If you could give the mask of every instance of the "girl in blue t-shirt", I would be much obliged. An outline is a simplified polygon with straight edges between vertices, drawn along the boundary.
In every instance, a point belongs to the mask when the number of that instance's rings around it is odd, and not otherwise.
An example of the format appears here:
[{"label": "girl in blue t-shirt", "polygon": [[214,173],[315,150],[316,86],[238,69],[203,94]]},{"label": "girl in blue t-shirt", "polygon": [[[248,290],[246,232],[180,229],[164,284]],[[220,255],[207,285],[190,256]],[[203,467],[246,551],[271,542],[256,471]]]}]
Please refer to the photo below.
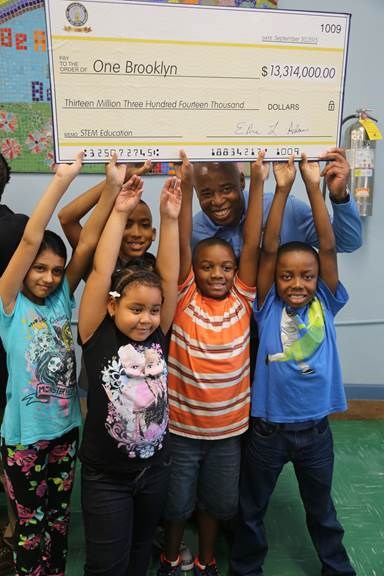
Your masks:
[{"label": "girl in blue t-shirt", "polygon": [[[319,243],[318,253],[308,244],[297,242],[280,245],[280,231],[286,202],[294,180],[296,171],[292,157],[288,162],[275,164],[274,171],[277,187],[264,233],[257,285],[257,300],[254,311],[258,326],[259,344],[252,393],[251,423],[244,452],[240,489],[240,520],[232,555],[233,576],[263,575],[263,565],[268,548],[263,520],[276,483],[284,465],[292,461],[306,513],[307,526],[322,566],[322,574],[351,576],[356,575],[342,542],[344,531],[337,518],[331,495],[334,456],[332,436],[327,417],[329,413],[347,409],[337,350],[333,318],[346,302],[348,298],[345,288],[339,283],[334,234],[320,189],[320,171],[318,162],[308,162],[306,156],[302,155],[300,167],[312,210]],[[335,188],[345,186],[337,167],[328,164],[323,172],[326,182]]]},{"label": "girl in blue t-shirt", "polygon": [[76,384],[74,348],[70,325],[74,302],[72,294],[88,268],[92,254],[125,176],[125,166],[116,164],[116,156],[107,167],[107,187],[95,210],[85,225],[79,242],[67,267],[65,245],[59,236],[45,229],[60,199],[80,170],[83,154],[79,153],[72,165],[59,165],[53,178],[29,219],[19,245],[0,279],[0,334],[7,356],[8,379],[6,392],[7,402],[1,432],[1,450],[8,490],[17,518],[15,533],[15,567],[17,575],[63,575],[65,571],[70,496],[73,484],[78,438],[78,430],[81,420]]}]

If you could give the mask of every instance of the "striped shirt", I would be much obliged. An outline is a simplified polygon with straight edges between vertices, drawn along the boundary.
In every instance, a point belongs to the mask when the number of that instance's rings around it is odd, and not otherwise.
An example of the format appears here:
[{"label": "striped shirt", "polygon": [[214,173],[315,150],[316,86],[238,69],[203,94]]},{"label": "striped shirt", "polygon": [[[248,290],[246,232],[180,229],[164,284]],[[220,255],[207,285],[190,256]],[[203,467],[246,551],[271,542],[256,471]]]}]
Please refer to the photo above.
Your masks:
[{"label": "striped shirt", "polygon": [[204,296],[198,291],[192,270],[186,280],[180,287],[177,307],[172,329],[168,361],[169,373],[168,377],[170,420],[169,428],[172,433],[193,438],[214,440],[240,435],[248,429],[250,397],[250,375],[249,356],[250,320],[255,293],[255,288],[251,288],[242,283],[236,276],[231,290],[225,299],[217,300]]}]

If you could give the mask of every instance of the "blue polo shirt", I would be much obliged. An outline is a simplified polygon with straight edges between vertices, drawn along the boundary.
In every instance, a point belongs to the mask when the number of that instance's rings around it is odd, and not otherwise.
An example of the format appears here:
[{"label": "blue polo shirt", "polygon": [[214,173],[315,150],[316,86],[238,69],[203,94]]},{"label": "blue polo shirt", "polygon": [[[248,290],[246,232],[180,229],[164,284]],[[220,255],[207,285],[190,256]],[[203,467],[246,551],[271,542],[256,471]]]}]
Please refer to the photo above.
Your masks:
[{"label": "blue polo shirt", "polygon": [[[318,241],[310,205],[292,196],[289,196],[285,208],[281,232],[281,244],[292,241],[301,241],[318,247]],[[362,244],[362,229],[361,220],[354,200],[351,196],[348,202],[338,204],[332,203],[333,209],[333,225],[336,241],[336,248],[338,252],[351,252],[359,248]],[[239,257],[243,242],[242,231],[245,214],[243,215],[239,224],[234,227],[217,226],[202,210],[193,217],[192,247],[202,240],[211,237],[219,237],[229,242],[232,246],[237,257]],[[263,227],[266,222],[273,198],[273,193],[266,193],[264,197],[263,210]],[[245,207],[248,203],[248,193],[244,193]]]}]

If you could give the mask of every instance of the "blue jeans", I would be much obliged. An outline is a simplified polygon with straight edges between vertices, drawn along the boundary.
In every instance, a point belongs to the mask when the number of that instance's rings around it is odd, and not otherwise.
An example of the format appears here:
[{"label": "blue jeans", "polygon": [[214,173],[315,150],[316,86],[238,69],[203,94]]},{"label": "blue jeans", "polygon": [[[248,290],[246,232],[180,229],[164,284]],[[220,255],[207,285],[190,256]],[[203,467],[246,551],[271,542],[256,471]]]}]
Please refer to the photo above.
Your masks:
[{"label": "blue jeans", "polygon": [[168,460],[148,467],[130,476],[117,478],[96,471],[83,465],[82,470],[82,505],[84,521],[86,545],[86,562],[84,572],[85,576],[145,576],[150,562],[153,536],[161,515],[167,489],[170,465]]},{"label": "blue jeans", "polygon": [[172,465],[169,488],[164,514],[165,519],[170,522],[178,522],[188,519],[192,514],[196,505],[199,509],[204,510],[218,520],[225,520],[234,517],[238,511],[238,499],[241,447],[241,436],[215,440],[196,439],[170,434],[169,445],[171,455]]},{"label": "blue jeans", "polygon": [[275,425],[253,417],[246,442],[240,481],[240,520],[232,555],[233,576],[254,576],[263,574],[262,567],[268,548],[263,521],[270,498],[284,464],[291,461],[298,481],[301,497],[306,513],[306,522],[312,540],[322,565],[322,576],[346,575],[351,576],[356,574],[350,563],[347,553],[342,543],[344,531],[337,519],[331,495],[331,489],[334,459],[332,434],[326,418],[310,428],[298,431],[285,429],[283,425]]}]

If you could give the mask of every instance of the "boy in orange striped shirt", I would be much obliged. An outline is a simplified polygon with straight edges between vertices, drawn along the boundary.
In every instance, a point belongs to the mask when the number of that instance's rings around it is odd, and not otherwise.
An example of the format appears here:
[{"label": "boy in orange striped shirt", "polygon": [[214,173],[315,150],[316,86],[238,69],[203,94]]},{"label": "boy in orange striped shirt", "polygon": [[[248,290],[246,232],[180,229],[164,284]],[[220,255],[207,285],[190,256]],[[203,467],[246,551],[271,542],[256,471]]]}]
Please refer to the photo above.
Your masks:
[{"label": "boy in orange striped shirt", "polygon": [[263,163],[264,154],[260,153],[251,170],[250,200],[243,230],[244,242],[238,266],[231,244],[219,238],[209,238],[198,243],[191,254],[193,179],[192,168],[185,154],[181,151],[182,165],[181,171],[183,198],[179,220],[180,254],[179,298],[172,330],[169,352],[169,365],[170,447],[172,462],[170,485],[165,510],[165,545],[157,576],[178,576],[181,571],[179,549],[185,523],[197,505],[199,529],[199,551],[194,563],[194,576],[215,576],[219,574],[214,557],[214,548],[218,521],[232,518],[237,513],[241,436],[248,428],[250,395],[249,344],[250,319],[255,292],[258,256],[262,225],[263,205],[263,184],[268,172],[268,166]]}]

